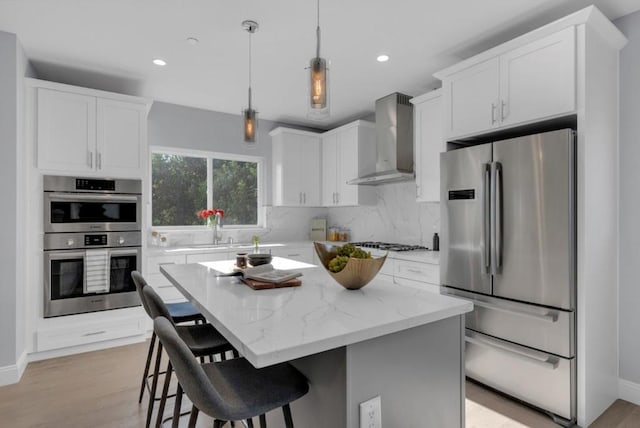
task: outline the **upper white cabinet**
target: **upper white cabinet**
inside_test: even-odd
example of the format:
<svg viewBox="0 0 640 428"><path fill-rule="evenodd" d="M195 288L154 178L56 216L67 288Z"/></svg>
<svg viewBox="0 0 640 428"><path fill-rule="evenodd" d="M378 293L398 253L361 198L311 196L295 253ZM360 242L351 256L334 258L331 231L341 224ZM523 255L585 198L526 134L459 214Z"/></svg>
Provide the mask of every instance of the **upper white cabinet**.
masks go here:
<svg viewBox="0 0 640 428"><path fill-rule="evenodd" d="M375 127L374 123L363 121L356 121L322 134L322 205L327 207L336 206L352 206L374 202L375 194L374 189L367 186L348 185L347 182L358 177L375 171L375 156L376 152Z"/></svg>
<svg viewBox="0 0 640 428"><path fill-rule="evenodd" d="M149 109L149 102L144 99L31 79L27 79L28 88L32 94L30 98L34 104L33 111L33 125L36 144L38 169L45 171L70 172L106 176L140 177L145 174L143 169L146 153L147 114Z"/></svg>
<svg viewBox="0 0 640 428"><path fill-rule="evenodd" d="M273 130L268 134L272 137L272 164L273 206L320 206L320 162L321 140L320 134L280 127Z"/></svg>
<svg viewBox="0 0 640 428"><path fill-rule="evenodd" d="M443 133L442 90L439 89L414 98L410 101L414 106L414 144L416 187L416 199L420 202L440 202L440 153L446 151L446 143Z"/></svg>
<svg viewBox="0 0 640 428"><path fill-rule="evenodd" d="M448 140L481 133L493 129L512 126L559 116L576 111L576 40L575 27L569 27L499 55L450 73L446 71L435 74L443 80L445 115L445 133Z"/></svg>

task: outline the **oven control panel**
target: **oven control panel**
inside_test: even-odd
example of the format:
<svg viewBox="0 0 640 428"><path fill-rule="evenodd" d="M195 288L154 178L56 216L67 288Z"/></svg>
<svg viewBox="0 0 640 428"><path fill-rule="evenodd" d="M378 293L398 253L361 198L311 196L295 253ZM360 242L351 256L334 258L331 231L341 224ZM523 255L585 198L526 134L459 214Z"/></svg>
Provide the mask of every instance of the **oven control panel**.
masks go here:
<svg viewBox="0 0 640 428"><path fill-rule="evenodd" d="M84 245L87 246L103 246L107 245L107 235L105 234L88 234L84 235Z"/></svg>
<svg viewBox="0 0 640 428"><path fill-rule="evenodd" d="M96 248L134 247L141 247L141 232L137 231L135 232L122 231L118 232L92 233L54 233L44 234L43 250L51 250L79 249Z"/></svg>

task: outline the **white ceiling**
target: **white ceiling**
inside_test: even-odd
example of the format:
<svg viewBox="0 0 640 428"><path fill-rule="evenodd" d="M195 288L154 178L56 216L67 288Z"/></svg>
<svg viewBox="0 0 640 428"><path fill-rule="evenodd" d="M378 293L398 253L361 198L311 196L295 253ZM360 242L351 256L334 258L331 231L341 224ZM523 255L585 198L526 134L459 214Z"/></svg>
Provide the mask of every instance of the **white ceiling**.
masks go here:
<svg viewBox="0 0 640 428"><path fill-rule="evenodd" d="M239 24L246 19L256 20L261 27L253 36L253 101L262 118L326 129L372 111L375 99L395 91L417 96L439 85L431 74L464 58L594 3L612 20L640 9L638 0L415 0L321 0L322 56L330 60L331 116L322 122L306 119L306 65L315 52L316 0L0 0L0 30L17 34L39 77L51 80L144 96L157 100L229 113L239 113L247 102L248 70L248 35ZM158 57L166 59L169 65L161 69L150 62ZM375 62L376 55L385 52L392 60L383 64ZM187 37L197 37L201 42L194 46L186 42Z"/></svg>

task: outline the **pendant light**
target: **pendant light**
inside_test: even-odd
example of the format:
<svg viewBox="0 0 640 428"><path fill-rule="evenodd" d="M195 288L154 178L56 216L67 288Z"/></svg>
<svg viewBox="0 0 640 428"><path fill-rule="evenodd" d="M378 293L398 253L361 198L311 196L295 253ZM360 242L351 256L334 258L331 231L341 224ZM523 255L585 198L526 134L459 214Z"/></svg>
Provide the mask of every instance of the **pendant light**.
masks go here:
<svg viewBox="0 0 640 428"><path fill-rule="evenodd" d="M319 0L317 0L317 20L316 37L317 41L316 48L316 56L310 60L309 67L309 90L308 117L320 119L325 118L329 116L328 69L326 60L320 57L320 42L321 38L320 21L320 11Z"/></svg>
<svg viewBox="0 0 640 428"><path fill-rule="evenodd" d="M249 75L248 98L248 107L242 111L244 141L247 143L256 143L257 127L257 112L252 107L251 71L251 35L256 32L259 26L257 22L250 20L246 20L242 22L242 28L249 33Z"/></svg>

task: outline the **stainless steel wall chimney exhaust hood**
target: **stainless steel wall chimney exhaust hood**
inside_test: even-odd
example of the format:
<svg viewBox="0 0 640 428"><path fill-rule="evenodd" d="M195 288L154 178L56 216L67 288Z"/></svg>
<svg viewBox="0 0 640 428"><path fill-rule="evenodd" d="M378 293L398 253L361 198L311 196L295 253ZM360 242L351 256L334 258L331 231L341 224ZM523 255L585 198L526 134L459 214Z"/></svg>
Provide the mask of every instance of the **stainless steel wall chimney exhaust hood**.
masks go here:
<svg viewBox="0 0 640 428"><path fill-rule="evenodd" d="M376 143L377 149L376 172L351 180L347 184L364 185L374 185L413 180L415 176L413 168L414 163L413 154L413 108L410 102L411 96L398 93L392 93L376 101Z"/></svg>

